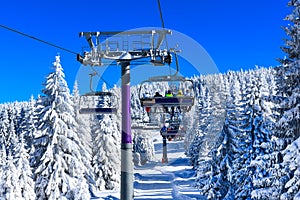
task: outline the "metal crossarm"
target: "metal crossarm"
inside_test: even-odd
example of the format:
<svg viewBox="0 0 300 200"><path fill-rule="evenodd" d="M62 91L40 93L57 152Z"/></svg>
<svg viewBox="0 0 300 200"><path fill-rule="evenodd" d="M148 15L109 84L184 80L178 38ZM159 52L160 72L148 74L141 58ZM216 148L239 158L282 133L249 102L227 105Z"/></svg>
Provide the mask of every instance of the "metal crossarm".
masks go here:
<svg viewBox="0 0 300 200"><path fill-rule="evenodd" d="M97 66L102 66L103 64L102 59L112 60L119 61L130 61L139 59L144 58L150 58L150 62L160 65L169 64L170 60L170 54L167 48L161 48L167 34L169 35L172 33L171 30L147 30L125 31L94 32L80 32L79 37L85 37L90 47L90 51L85 51L82 55L78 54L77 56L77 60L84 65Z"/></svg>

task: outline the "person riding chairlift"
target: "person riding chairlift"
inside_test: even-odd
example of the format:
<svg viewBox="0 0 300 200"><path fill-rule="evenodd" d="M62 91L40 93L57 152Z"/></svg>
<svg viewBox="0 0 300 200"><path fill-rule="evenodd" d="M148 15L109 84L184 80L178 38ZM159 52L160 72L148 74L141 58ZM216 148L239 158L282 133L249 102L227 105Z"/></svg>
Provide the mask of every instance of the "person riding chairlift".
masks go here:
<svg viewBox="0 0 300 200"><path fill-rule="evenodd" d="M167 131L167 127L166 124L164 124L160 131L160 133L161 135Z"/></svg>
<svg viewBox="0 0 300 200"><path fill-rule="evenodd" d="M182 90L178 90L177 96L179 97L183 96L183 94Z"/></svg>
<svg viewBox="0 0 300 200"><path fill-rule="evenodd" d="M173 120L174 114L174 108L172 105L171 109L171 113L169 112L168 107L165 107L166 112L170 114L171 116L171 120ZM165 95L165 97L173 97L174 96L171 91L172 90L168 90Z"/></svg>
<svg viewBox="0 0 300 200"><path fill-rule="evenodd" d="M151 107L145 107L146 112L149 118L150 115ZM143 98L147 99L145 98L150 98L150 94L147 92L146 92L143 94Z"/></svg>
<svg viewBox="0 0 300 200"><path fill-rule="evenodd" d="M181 89L179 89L177 95L177 97L182 97L183 95L183 93ZM181 107L179 106L178 105L177 109L179 112L180 114L181 112Z"/></svg>
<svg viewBox="0 0 300 200"><path fill-rule="evenodd" d="M165 97L173 97L173 95L171 91L172 90L168 90L165 95Z"/></svg>
<svg viewBox="0 0 300 200"><path fill-rule="evenodd" d="M154 96L155 97L162 97L162 95L158 92L156 92Z"/></svg>

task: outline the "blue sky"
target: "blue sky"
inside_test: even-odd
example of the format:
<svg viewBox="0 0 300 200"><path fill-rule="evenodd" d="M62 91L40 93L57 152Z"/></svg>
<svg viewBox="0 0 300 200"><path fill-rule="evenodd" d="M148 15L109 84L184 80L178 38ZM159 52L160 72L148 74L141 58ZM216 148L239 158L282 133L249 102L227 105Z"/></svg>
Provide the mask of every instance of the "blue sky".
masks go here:
<svg viewBox="0 0 300 200"><path fill-rule="evenodd" d="M287 6L287 0L254 0L250 1L232 0L225 1L221 0L211 1L196 0L182 1L161 0L165 24L166 27L175 30L192 38L204 48L217 66L220 72L225 72L229 70L252 69L256 65L268 67L278 65L276 59L285 56L279 48L284 45L285 32L280 28L288 23L282 19L291 11ZM87 44L77 36L80 31L94 31L125 30L143 27L159 27L161 24L156 0L102 1L93 1L89 0L81 1L36 0L18 1L2 1L0 9L0 24L10 27L44 40L61 46L76 52L81 52L82 46ZM55 55L60 54L62 64L68 83L71 89L80 65L76 60L75 55L60 50L4 29L0 27L0 64L1 68L0 81L0 102L28 100L32 93L36 97L40 92L46 76L51 72L51 68ZM110 78L108 74L105 78L108 82Z"/></svg>

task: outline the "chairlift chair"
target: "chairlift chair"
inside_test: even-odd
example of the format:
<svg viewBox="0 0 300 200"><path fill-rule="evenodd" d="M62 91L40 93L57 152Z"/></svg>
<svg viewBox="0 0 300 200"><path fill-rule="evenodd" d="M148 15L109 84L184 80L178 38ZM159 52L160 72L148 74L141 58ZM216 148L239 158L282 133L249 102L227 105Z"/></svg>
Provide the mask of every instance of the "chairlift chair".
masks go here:
<svg viewBox="0 0 300 200"><path fill-rule="evenodd" d="M148 122L146 123L135 124L130 128L135 129L151 130L159 130L161 128L160 125L161 124Z"/></svg>
<svg viewBox="0 0 300 200"><path fill-rule="evenodd" d="M178 109L181 113L184 112L189 112L194 104L195 94L194 84L193 81L182 76L178 76L179 68L179 63L177 53L173 48L172 52L174 53L176 65L176 73L172 75L168 76L159 76L153 77L141 83L139 91L139 95L141 106L145 108L148 113L151 112L157 113L160 112L166 112L170 108L174 109L175 108L180 108ZM177 94L168 97L165 95L159 96L152 94L149 96L143 96L144 92L148 91L143 91L144 85L154 83L166 83L169 89L173 90L174 93L179 92L179 90L186 89L181 95ZM169 60L173 59L169 51L168 56ZM159 91L162 93L163 91ZM156 92L158 91L153 91Z"/></svg>
<svg viewBox="0 0 300 200"><path fill-rule="evenodd" d="M99 74L94 70L93 73L89 73L90 79L90 85L89 83L90 88L90 92L84 94L80 96L80 103L79 101L80 106L79 113L82 114L116 114L117 111L115 107L117 100L115 96L112 92L98 91L94 91L92 87L93 83L93 77Z"/></svg>
<svg viewBox="0 0 300 200"><path fill-rule="evenodd" d="M177 138L181 138L184 137L186 132L184 127L181 123L181 121L177 120L169 120L165 123L169 125L167 126L163 127L160 132L161 136L167 138L170 142L173 139Z"/></svg>
<svg viewBox="0 0 300 200"><path fill-rule="evenodd" d="M115 107L114 108L115 100L116 102L115 97L113 93L109 92L95 91L97 92L89 92L83 95L81 95L80 100L80 108L79 113L82 114L115 114L117 111Z"/></svg>
<svg viewBox="0 0 300 200"><path fill-rule="evenodd" d="M165 112L166 108L172 108L170 107L179 108L180 112L189 112L194 104L195 95L194 88L194 84L192 80L184 78L183 76L157 76L159 77L154 77L150 78L147 80L142 82L140 86L139 93L140 102L142 107L146 108L146 111L158 113L161 112ZM162 82L167 84L169 88L170 88L172 84L176 83L179 87L188 85L187 88L183 88L181 89L186 89L189 91L184 91L182 96L181 94L180 96L176 94L171 97L167 97L163 93L161 97L158 97L154 95L156 94L151 94L148 96L143 96L144 92L144 85L147 84L151 84L156 82ZM177 88L178 91L181 88ZM176 90L176 88L172 91Z"/></svg>

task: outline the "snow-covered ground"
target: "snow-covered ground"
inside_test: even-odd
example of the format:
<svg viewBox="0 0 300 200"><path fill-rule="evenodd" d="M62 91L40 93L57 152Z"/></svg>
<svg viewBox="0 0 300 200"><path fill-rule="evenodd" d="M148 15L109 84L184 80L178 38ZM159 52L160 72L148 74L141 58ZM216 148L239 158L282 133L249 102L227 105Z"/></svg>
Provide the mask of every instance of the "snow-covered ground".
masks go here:
<svg viewBox="0 0 300 200"><path fill-rule="evenodd" d="M177 200L206 199L201 197L198 190L193 187L194 181L194 172L188 162L188 158L185 156L184 151L183 141L172 141L167 143L169 163L165 164L161 163L162 157L162 139L159 135L155 133L154 141L155 149L155 159L142 166L135 166L134 171L134 199L141 200L160 200L175 199ZM119 191L102 191L97 194L97 198L93 199L102 199L109 200L107 199L117 200L120 196ZM154 131L148 134L153 134Z"/></svg>

